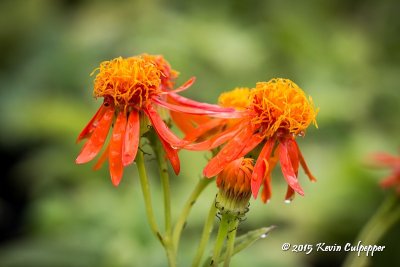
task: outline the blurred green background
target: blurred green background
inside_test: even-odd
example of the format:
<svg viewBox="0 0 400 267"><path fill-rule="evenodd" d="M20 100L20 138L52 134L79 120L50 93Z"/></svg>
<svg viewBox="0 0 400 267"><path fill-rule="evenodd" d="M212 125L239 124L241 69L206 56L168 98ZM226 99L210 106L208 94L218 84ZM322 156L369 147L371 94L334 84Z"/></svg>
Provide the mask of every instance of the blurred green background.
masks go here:
<svg viewBox="0 0 400 267"><path fill-rule="evenodd" d="M370 169L364 161L371 152L382 151L397 154L400 143L400 105L399 84L400 62L400 2L395 0L367 1L281 1L241 0L227 1L183 1L143 0L139 1L31 0L20 1L4 0L0 2L0 142L2 173L0 183L0 266L117 266L167 266L164 253L158 241L153 238L147 225L136 168L132 166L125 171L124 179L118 188L112 187L106 165L100 171L92 172L90 164L78 166L73 163L82 145L75 145L76 136L95 112L102 101L91 98L93 78L88 75L101 61L120 56L126 57L142 53L163 54L173 67L181 72L178 85L193 75L197 77L196 85L183 94L197 100L215 103L219 94L236 86L253 86L256 82L278 77L290 78L302 87L320 109L318 117L319 130L310 127L306 136L298 141L304 155L318 182L311 184L302 171L299 177L307 195L295 199L291 204L284 204L285 184L279 170L274 176L272 201L267 205L253 199L247 221L241 224L239 233L271 224L280 226L272 233L232 259L232 266L339 266L345 256L344 252L332 253L314 252L309 254L280 251L284 242L295 244L315 244L321 242L342 245L353 241L362 226L374 212L387 193L376 185L381 177L388 175L387 171ZM180 266L188 266L196 248L206 214L217 189L212 184L199 199L184 230L179 259ZM206 162L205 154L181 151L182 171L180 177L173 177L172 192L175 218ZM372 258L373 266L400 266L399 224L379 242L387 248ZM162 197L157 175L152 171L151 185L157 214L162 215ZM154 161L150 161L148 169L154 169Z"/></svg>

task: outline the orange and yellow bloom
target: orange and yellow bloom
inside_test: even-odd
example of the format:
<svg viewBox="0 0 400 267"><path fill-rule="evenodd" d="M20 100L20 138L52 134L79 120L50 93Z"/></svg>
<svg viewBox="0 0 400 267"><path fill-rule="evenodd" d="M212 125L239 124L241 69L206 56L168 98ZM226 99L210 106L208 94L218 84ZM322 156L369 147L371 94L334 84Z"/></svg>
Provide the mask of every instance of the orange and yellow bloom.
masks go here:
<svg viewBox="0 0 400 267"><path fill-rule="evenodd" d="M94 168L98 168L108 157L111 179L114 185L118 185L123 175L123 168L134 161L139 146L140 130L140 122L141 118L147 117L154 128L158 136L175 173L179 173L180 165L177 148L185 145L189 141L182 140L172 133L157 111L157 107L164 107L171 110L192 114L227 117L231 117L233 109L228 109L213 105L197 102L178 95L177 93L188 88L194 81L194 77L177 89L173 90L174 81L178 74L163 57L144 54L135 57L125 58L120 57L109 61L102 62L94 72L98 71L94 83L94 96L104 98L103 103L97 112L80 134L77 141L88 138L76 160L78 164L85 163L94 159L100 151L106 140L112 124L113 128L109 144ZM166 101L167 96L175 102L172 104Z"/></svg>
<svg viewBox="0 0 400 267"><path fill-rule="evenodd" d="M263 145L252 174L251 186L254 197L257 197L260 188L263 183L262 201L268 201L271 195L270 173L279 160L282 172L288 184L286 199L292 198L296 192L303 196L303 190L298 182L298 170L300 163L312 182L315 179L308 168L295 139L299 135L303 135L307 127L312 123L316 125L315 119L318 111L314 107L311 97L307 98L302 90L294 83L287 79L273 79L268 82L259 82L253 90L235 90L227 94L222 94L219 102L236 109L244 114L241 118L236 119L232 125L208 140L195 144L190 144L183 146L188 149L197 150L211 149L227 142L217 155L204 168L203 175L210 178L217 175L232 161L244 156L259 145ZM201 127L197 132L204 132Z"/></svg>

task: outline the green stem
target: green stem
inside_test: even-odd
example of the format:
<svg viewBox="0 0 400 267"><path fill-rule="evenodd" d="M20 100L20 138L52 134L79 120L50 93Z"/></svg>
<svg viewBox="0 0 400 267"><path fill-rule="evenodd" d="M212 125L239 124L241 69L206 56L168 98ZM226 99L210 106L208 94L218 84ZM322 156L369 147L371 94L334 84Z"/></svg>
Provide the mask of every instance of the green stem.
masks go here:
<svg viewBox="0 0 400 267"><path fill-rule="evenodd" d="M163 190L164 202L164 208L165 230L165 234L163 238L164 243L164 247L166 251L169 263L169 266L176 266L176 252L174 248L174 243L172 238L171 215L171 198L169 178L168 169L167 163L165 157L165 153L162 146L160 141L157 138L157 142L155 150L157 158L160 176Z"/></svg>
<svg viewBox="0 0 400 267"><path fill-rule="evenodd" d="M136 160L136 164L138 169L141 187L144 199L144 200L146 211L147 218L150 225L151 230L155 236L159 239L162 244L164 245L163 239L158 229L158 228L154 214L152 205L151 196L148 180L148 179L145 167L144 158L143 152L140 149L137 153Z"/></svg>
<svg viewBox="0 0 400 267"><path fill-rule="evenodd" d="M215 267L219 265L220 258L219 260L220 255L223 245L229 231L234 229L230 229L231 221L235 219L231 216L227 214L223 214L221 220L219 227L219 228L215 243L214 250L210 266Z"/></svg>
<svg viewBox="0 0 400 267"><path fill-rule="evenodd" d="M225 260L224 263L224 267L229 267L231 257L232 257L234 250L235 240L237 229L239 222L237 219L232 221L229 229L231 229L228 233L227 247ZM231 228L232 227L234 228Z"/></svg>
<svg viewBox="0 0 400 267"><path fill-rule="evenodd" d="M217 211L217 209L215 206L215 201L213 200L206 220L204 225L202 234L198 248L192 264L192 267L198 267L200 264L201 259L203 255L207 244L211 233L213 229L213 225L215 216Z"/></svg>
<svg viewBox="0 0 400 267"><path fill-rule="evenodd" d="M192 192L187 200L181 213L175 225L173 233L173 243L174 241L176 251L178 250L181 233L185 224L192 207L196 201L199 196L207 186L212 180L212 179L201 178ZM214 214L215 216L215 211Z"/></svg>
<svg viewBox="0 0 400 267"><path fill-rule="evenodd" d="M155 151L156 153L161 181L163 190L164 198L164 207L165 227L166 235L171 235L171 198L169 182L169 177L167 163L165 159L165 154L159 140L157 140L157 143Z"/></svg>
<svg viewBox="0 0 400 267"><path fill-rule="evenodd" d="M400 218L400 207L395 208L398 204L399 198L395 195L389 195L386 199L364 227L358 236L357 235L356 242L361 241L365 244L376 244L385 234ZM343 264L343 267L353 267L366 266L369 259L365 256L358 256L358 254L354 252L346 254L348 255Z"/></svg>

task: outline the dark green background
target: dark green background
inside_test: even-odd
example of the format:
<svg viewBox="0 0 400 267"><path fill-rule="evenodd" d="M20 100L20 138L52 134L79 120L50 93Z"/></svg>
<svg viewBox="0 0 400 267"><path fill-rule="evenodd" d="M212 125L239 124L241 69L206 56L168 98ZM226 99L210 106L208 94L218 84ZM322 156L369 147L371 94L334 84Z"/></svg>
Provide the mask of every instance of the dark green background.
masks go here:
<svg viewBox="0 0 400 267"><path fill-rule="evenodd" d="M303 253L281 252L283 242L295 244L315 244L321 242L342 245L353 241L362 226L374 212L388 192L379 188L378 181L389 172L370 169L365 163L367 156L376 150L398 154L400 127L400 101L399 88L400 56L400 6L398 1L277 1L193 1L164 1L160 0L124 1L101 1L3 0L0 5L0 149L2 153L0 189L0 266L167 266L160 244L152 237L146 221L136 168L132 166L125 171L124 179L118 188L112 187L106 165L98 172L91 171L91 164L76 166L74 160L81 146L74 143L77 135L102 102L92 98L92 79L89 74L101 61L120 56L126 57L142 53L163 54L173 67L181 72L179 84L194 75L198 78L196 84L183 94L199 101L215 103L219 94L238 86L254 86L257 81L266 81L274 77L290 78L312 97L320 110L317 120L320 128L310 127L305 138L299 138L298 142L318 182L312 185L301 171L300 181L305 190L305 197L297 197L290 205L284 204L285 184L279 169L273 176L273 200L267 205L253 200L247 221L240 226L239 232L273 224L279 226L272 234L233 258L231 266L338 266L344 258L344 253ZM205 153L181 151L182 171L180 177L171 177L175 218L206 162ZM195 250L205 216L216 190L213 184L198 201L185 229L179 259L180 266L188 266ZM373 266L400 266L399 224L380 243L387 248L373 257ZM162 196L152 160L149 164L154 201L158 214L162 214Z"/></svg>

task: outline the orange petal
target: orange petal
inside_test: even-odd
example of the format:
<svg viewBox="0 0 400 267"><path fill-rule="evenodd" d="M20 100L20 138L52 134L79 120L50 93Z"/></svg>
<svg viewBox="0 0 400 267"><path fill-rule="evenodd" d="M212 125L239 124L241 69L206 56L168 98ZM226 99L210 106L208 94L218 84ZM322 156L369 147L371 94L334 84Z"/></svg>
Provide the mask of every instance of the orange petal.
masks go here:
<svg viewBox="0 0 400 267"><path fill-rule="evenodd" d="M187 89L194 83L196 79L195 77L192 77L182 85L179 87L173 90L169 91L165 91L160 94L164 94L177 93L183 91Z"/></svg>
<svg viewBox="0 0 400 267"><path fill-rule="evenodd" d="M287 188L286 197L285 195L285 200L290 202L292 199L293 201L293 199L295 195L295 191L291 188L293 187L288 186Z"/></svg>
<svg viewBox="0 0 400 267"><path fill-rule="evenodd" d="M256 199L263 180L269 168L268 160L272 152L273 148L275 144L275 139L271 138L270 137L266 143L261 151L254 167L254 168L251 181L251 187L254 199L255 197Z"/></svg>
<svg viewBox="0 0 400 267"><path fill-rule="evenodd" d="M298 182L298 180L297 176L296 176L288 153L287 144L286 140L282 140L282 141L278 146L279 152L279 156L281 167L282 173L288 184L292 189L301 195L305 195L304 194L303 190Z"/></svg>
<svg viewBox="0 0 400 267"><path fill-rule="evenodd" d="M183 147L184 149L197 151L210 150L215 148L221 145L231 139L240 132L243 128L247 126L243 123L237 123L232 127L218 134L217 134L211 138L202 142L197 143L189 144Z"/></svg>
<svg viewBox="0 0 400 267"><path fill-rule="evenodd" d="M98 154L102 147L106 139L113 120L114 114L114 108L110 108L112 107L106 109L105 113L99 122L97 127L94 130L88 141L86 142L76 160L76 163L79 164L85 163L91 160Z"/></svg>
<svg viewBox="0 0 400 267"><path fill-rule="evenodd" d="M276 165L279 160L279 151L277 150L276 149L273 156L269 158L268 163L268 169L264 179L264 184L261 196L263 202L265 203L271 198L272 194L271 180L271 176L272 172Z"/></svg>
<svg viewBox="0 0 400 267"><path fill-rule="evenodd" d="M97 126L99 122L103 116L106 110L106 108L102 104L96 113L82 131L79 135L76 141L76 143L78 143L83 139L88 137L94 130Z"/></svg>
<svg viewBox="0 0 400 267"><path fill-rule="evenodd" d="M287 139L286 143L287 145L288 154L294 171L295 175L298 176L299 162L298 150L297 148L296 141L292 139Z"/></svg>
<svg viewBox="0 0 400 267"><path fill-rule="evenodd" d="M216 128L224 126L229 121L225 119L212 119L207 122L202 124L201 124L191 132L187 133L184 139L190 141L194 141L196 140L203 135L211 131Z"/></svg>
<svg viewBox="0 0 400 267"><path fill-rule="evenodd" d="M188 143L189 142L180 139L173 133L171 131L155 110L151 104L144 109L145 112L148 116L158 135L164 140L174 147L182 147Z"/></svg>
<svg viewBox="0 0 400 267"><path fill-rule="evenodd" d="M312 174L308 167L304 158L298 146L297 142L294 141L294 143L297 148L299 160L302 167L306 174L309 178L310 181L314 182L318 181L317 180Z"/></svg>
<svg viewBox="0 0 400 267"><path fill-rule="evenodd" d="M107 158L108 158L109 154L109 143L106 148L96 163L93 167L93 170L97 170L101 168L101 167L104 163Z"/></svg>
<svg viewBox="0 0 400 267"><path fill-rule="evenodd" d="M120 183L123 174L122 153L122 149L124 140L127 121L126 116L124 112L120 112L116 120L113 131L110 143L109 154L109 166L112 183L116 186Z"/></svg>
<svg viewBox="0 0 400 267"><path fill-rule="evenodd" d="M178 175L180 171L180 162L177 150L171 147L171 145L170 145L161 138L160 139L161 143L166 153L166 155L170 162L176 175Z"/></svg>
<svg viewBox="0 0 400 267"><path fill-rule="evenodd" d="M123 166L127 166L133 162L136 156L139 144L140 126L139 114L136 110L132 110L129 115L124 138L123 149L122 160Z"/></svg>
<svg viewBox="0 0 400 267"><path fill-rule="evenodd" d="M216 175L223 170L228 163L242 156L241 153L247 145L247 141L249 140L253 133L254 128L250 125L242 130L227 143L215 157L211 159L203 171L204 176L210 178Z"/></svg>

